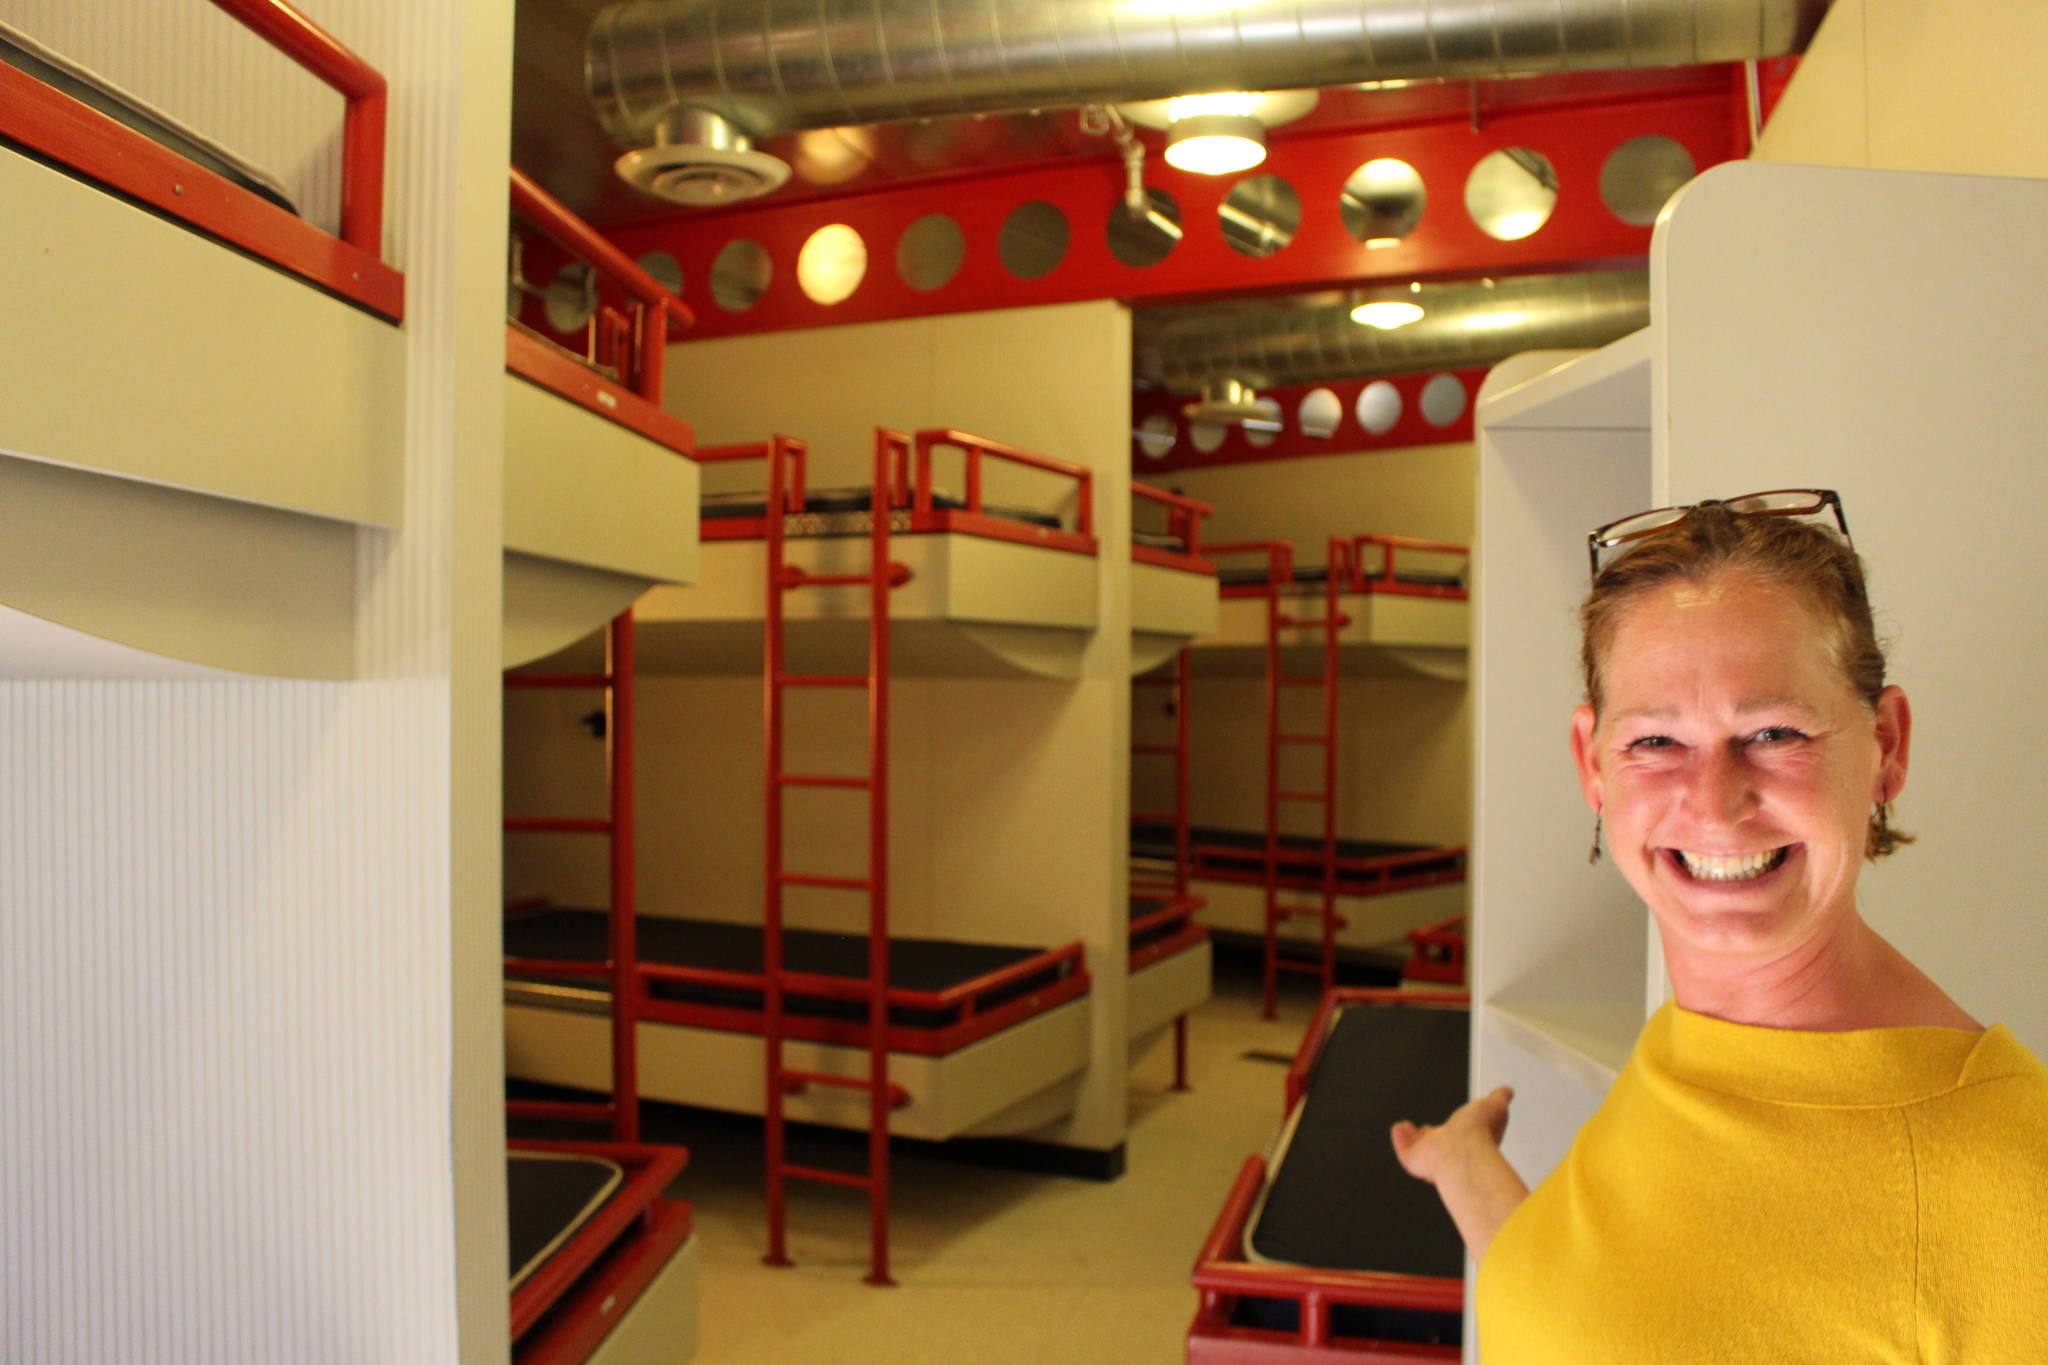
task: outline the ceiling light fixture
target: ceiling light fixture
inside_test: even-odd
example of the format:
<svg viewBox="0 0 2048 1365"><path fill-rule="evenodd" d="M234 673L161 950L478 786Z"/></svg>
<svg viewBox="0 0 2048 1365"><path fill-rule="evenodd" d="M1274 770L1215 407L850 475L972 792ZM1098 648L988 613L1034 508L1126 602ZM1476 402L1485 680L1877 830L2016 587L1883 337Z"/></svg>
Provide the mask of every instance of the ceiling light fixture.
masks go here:
<svg viewBox="0 0 2048 1365"><path fill-rule="evenodd" d="M1419 305L1406 301L1383 300L1359 305L1351 310L1350 317L1354 322L1381 330L1391 330L1419 320L1424 316L1424 309Z"/></svg>
<svg viewBox="0 0 2048 1365"><path fill-rule="evenodd" d="M1169 165L1186 172L1213 175L1231 174L1260 164L1266 157L1266 127L1254 113L1260 97L1248 92L1224 92L1176 98L1167 101L1168 140L1164 155Z"/></svg>

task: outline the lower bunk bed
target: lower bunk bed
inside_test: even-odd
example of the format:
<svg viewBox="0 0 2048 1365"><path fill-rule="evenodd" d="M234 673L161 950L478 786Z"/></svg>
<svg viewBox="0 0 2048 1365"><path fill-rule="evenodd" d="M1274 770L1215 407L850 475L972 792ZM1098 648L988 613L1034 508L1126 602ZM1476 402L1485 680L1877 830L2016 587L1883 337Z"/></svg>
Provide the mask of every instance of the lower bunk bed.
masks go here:
<svg viewBox="0 0 2048 1365"><path fill-rule="evenodd" d="M1410 934L1440 925L1465 913L1466 847L1342 839L1336 842L1335 883L1340 919L1335 935L1339 958L1375 971L1399 974L1412 953ZM1264 939L1267 839L1262 831L1193 825L1188 832L1191 880L1200 884L1200 919L1225 945L1240 946ZM1311 896L1322 888L1323 840L1314 836L1281 835L1274 879L1279 890ZM1175 831L1169 823L1141 822L1131 826L1131 854L1135 862L1170 869L1175 855ZM1320 927L1313 919L1281 924L1278 932L1283 956L1307 958L1319 950Z"/></svg>
<svg viewBox="0 0 2048 1365"><path fill-rule="evenodd" d="M1171 1027L1175 1036L1175 1089L1187 1089L1186 1019L1189 1012L1207 1000L1211 994L1212 966L1208 928L1193 919L1203 903L1200 897L1164 897L1134 892L1129 899L1126 1011L1130 1062L1135 1063Z"/></svg>
<svg viewBox="0 0 2048 1365"><path fill-rule="evenodd" d="M1310 1359L1367 1360L1385 1365L1419 1365L1460 1359L1462 1335L1464 1251L1458 1234L1432 1186L1408 1176L1393 1154L1388 1131L1397 1120L1450 1112L1466 1099L1469 1005L1463 993L1340 989L1327 993L1288 1075L1286 1118L1269 1157L1248 1157L1198 1258L1191 1279L1201 1298L1187 1337L1189 1365L1298 1365Z"/></svg>
<svg viewBox="0 0 2048 1365"><path fill-rule="evenodd" d="M931 1140L1022 1134L1068 1114L1088 1059L1088 978L1079 941L1051 949L892 936L889 942L888 1042L892 1096L891 1134ZM641 999L636 1006L640 1095L646 1098L746 1114L764 1112L763 931L759 925L638 915L636 929ZM609 928L602 912L536 905L505 920L507 1075L522 1079L592 1091L608 1086L610 996L603 983ZM790 1070L851 1080L867 1072L866 985L868 939L862 935L791 929L784 931L784 1050ZM868 1128L868 1099L851 1085L799 1086L784 1102L789 1120L860 1130ZM587 976L591 984L561 982L568 975Z"/></svg>
<svg viewBox="0 0 2048 1365"><path fill-rule="evenodd" d="M634 1365L650 1359L685 1361L697 1346L697 1250L689 1204L661 1197L687 1161L683 1149L627 1143L514 1141L507 1156L512 1365Z"/></svg>

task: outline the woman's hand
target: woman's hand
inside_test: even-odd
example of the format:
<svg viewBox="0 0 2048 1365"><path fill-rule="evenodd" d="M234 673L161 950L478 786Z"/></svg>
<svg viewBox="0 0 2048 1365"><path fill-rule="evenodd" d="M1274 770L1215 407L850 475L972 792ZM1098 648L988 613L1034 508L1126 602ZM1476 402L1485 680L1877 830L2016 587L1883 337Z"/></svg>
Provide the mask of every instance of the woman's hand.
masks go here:
<svg viewBox="0 0 2048 1365"><path fill-rule="evenodd" d="M1435 1185L1452 1166L1469 1166L1473 1152L1491 1150L1496 1155L1506 1130L1513 1089L1503 1086L1458 1108L1440 1126L1403 1121L1394 1125L1391 1135L1397 1157L1407 1173Z"/></svg>
<svg viewBox="0 0 2048 1365"><path fill-rule="evenodd" d="M1391 1135L1397 1159L1411 1175L1434 1184L1476 1263L1510 1214L1527 1196L1527 1187L1501 1154L1499 1145L1505 1133L1512 1090L1505 1085L1460 1107L1439 1125L1419 1125L1406 1121L1394 1124Z"/></svg>

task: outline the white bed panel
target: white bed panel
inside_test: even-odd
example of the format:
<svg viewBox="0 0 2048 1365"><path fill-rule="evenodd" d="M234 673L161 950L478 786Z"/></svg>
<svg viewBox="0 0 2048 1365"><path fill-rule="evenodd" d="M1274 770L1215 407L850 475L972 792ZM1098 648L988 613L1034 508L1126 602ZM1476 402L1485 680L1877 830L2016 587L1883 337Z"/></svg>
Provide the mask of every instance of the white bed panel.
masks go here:
<svg viewBox="0 0 2048 1365"><path fill-rule="evenodd" d="M1417 673L1449 681L1466 677L1470 621L1469 601L1385 593L1354 593L1341 596L1340 610L1351 622L1339 632L1340 668L1346 675ZM1264 673L1268 606L1263 598L1225 598L1220 602L1216 632L1196 641L1190 664L1197 673L1212 675L1253 675ZM1319 672L1322 632L1309 628L1283 631L1284 667L1291 672ZM1306 618L1321 618L1325 600L1319 592L1288 598L1289 613Z"/></svg>
<svg viewBox="0 0 2048 1365"><path fill-rule="evenodd" d="M1338 896L1338 913L1347 921L1335 937L1340 947L1406 949L1406 932L1465 913L1468 901L1466 883L1450 883L1364 897ZM1264 888L1241 883L1200 880L1192 885L1208 902L1197 914L1198 921L1218 930L1249 934L1263 934ZM1279 934L1284 940L1320 941L1320 928L1310 919L1286 921ZM1312 903L1314 892L1283 892L1284 903Z"/></svg>
<svg viewBox="0 0 2048 1365"><path fill-rule="evenodd" d="M1135 1056L1180 1015L1206 1001L1211 993L1211 946L1205 940L1129 975L1126 1001L1127 1025Z"/></svg>
<svg viewBox="0 0 2048 1365"><path fill-rule="evenodd" d="M0 202L8 206L0 241L8 259L35 265L10 273L8 306L0 312L0 389L38 399L9 405L0 416L0 451L352 523L395 527L402 513L403 431L395 402L364 401L364 395L399 395L405 392L405 332L291 277L12 151L0 151Z"/></svg>
<svg viewBox="0 0 2048 1365"><path fill-rule="evenodd" d="M696 578L699 514L699 467L692 459L508 371L505 377L506 427L504 541L509 551L664 583L686 583Z"/></svg>
<svg viewBox="0 0 2048 1365"><path fill-rule="evenodd" d="M911 1103L892 1114L891 1130L899 1135L941 1140L984 1128L989 1119L1078 1075L1087 1063L1089 1000L1083 996L944 1056L892 1053L890 1077L908 1091ZM641 1093L647 1098L750 1114L761 1114L765 1053L759 1035L643 1021L638 1030ZM602 1013L532 1004L533 991L521 988L506 1004L507 1075L596 1091L609 1087L609 1019ZM791 1121L865 1129L866 1094L836 1087L816 1087L789 1100L786 1111ZM785 1063L790 1069L865 1077L868 1057L864 1049L794 1040L785 1044ZM1066 1109L1033 1118L1030 1127L1050 1122Z"/></svg>
<svg viewBox="0 0 2048 1365"><path fill-rule="evenodd" d="M665 1365L682 1365L694 1356L700 1343L698 1286L700 1238L693 1232L590 1355L585 1365L645 1365L656 1360Z"/></svg>

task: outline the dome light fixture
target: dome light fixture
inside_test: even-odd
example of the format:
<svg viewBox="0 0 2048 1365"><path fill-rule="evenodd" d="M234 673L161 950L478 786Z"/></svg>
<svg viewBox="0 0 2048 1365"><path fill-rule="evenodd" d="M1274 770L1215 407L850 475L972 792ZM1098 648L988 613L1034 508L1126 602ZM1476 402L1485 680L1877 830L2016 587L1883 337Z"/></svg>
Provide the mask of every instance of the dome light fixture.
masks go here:
<svg viewBox="0 0 2048 1365"><path fill-rule="evenodd" d="M1168 138L1164 156L1169 165L1186 172L1213 175L1231 174L1258 165L1266 158L1266 127L1254 113L1260 97L1249 92L1223 92L1213 94L1179 97L1167 101Z"/></svg>
<svg viewBox="0 0 2048 1365"><path fill-rule="evenodd" d="M1381 330L1391 330L1414 322L1424 317L1424 309L1419 305L1411 302L1395 300L1381 300L1358 305L1351 310L1350 317L1354 322Z"/></svg>

